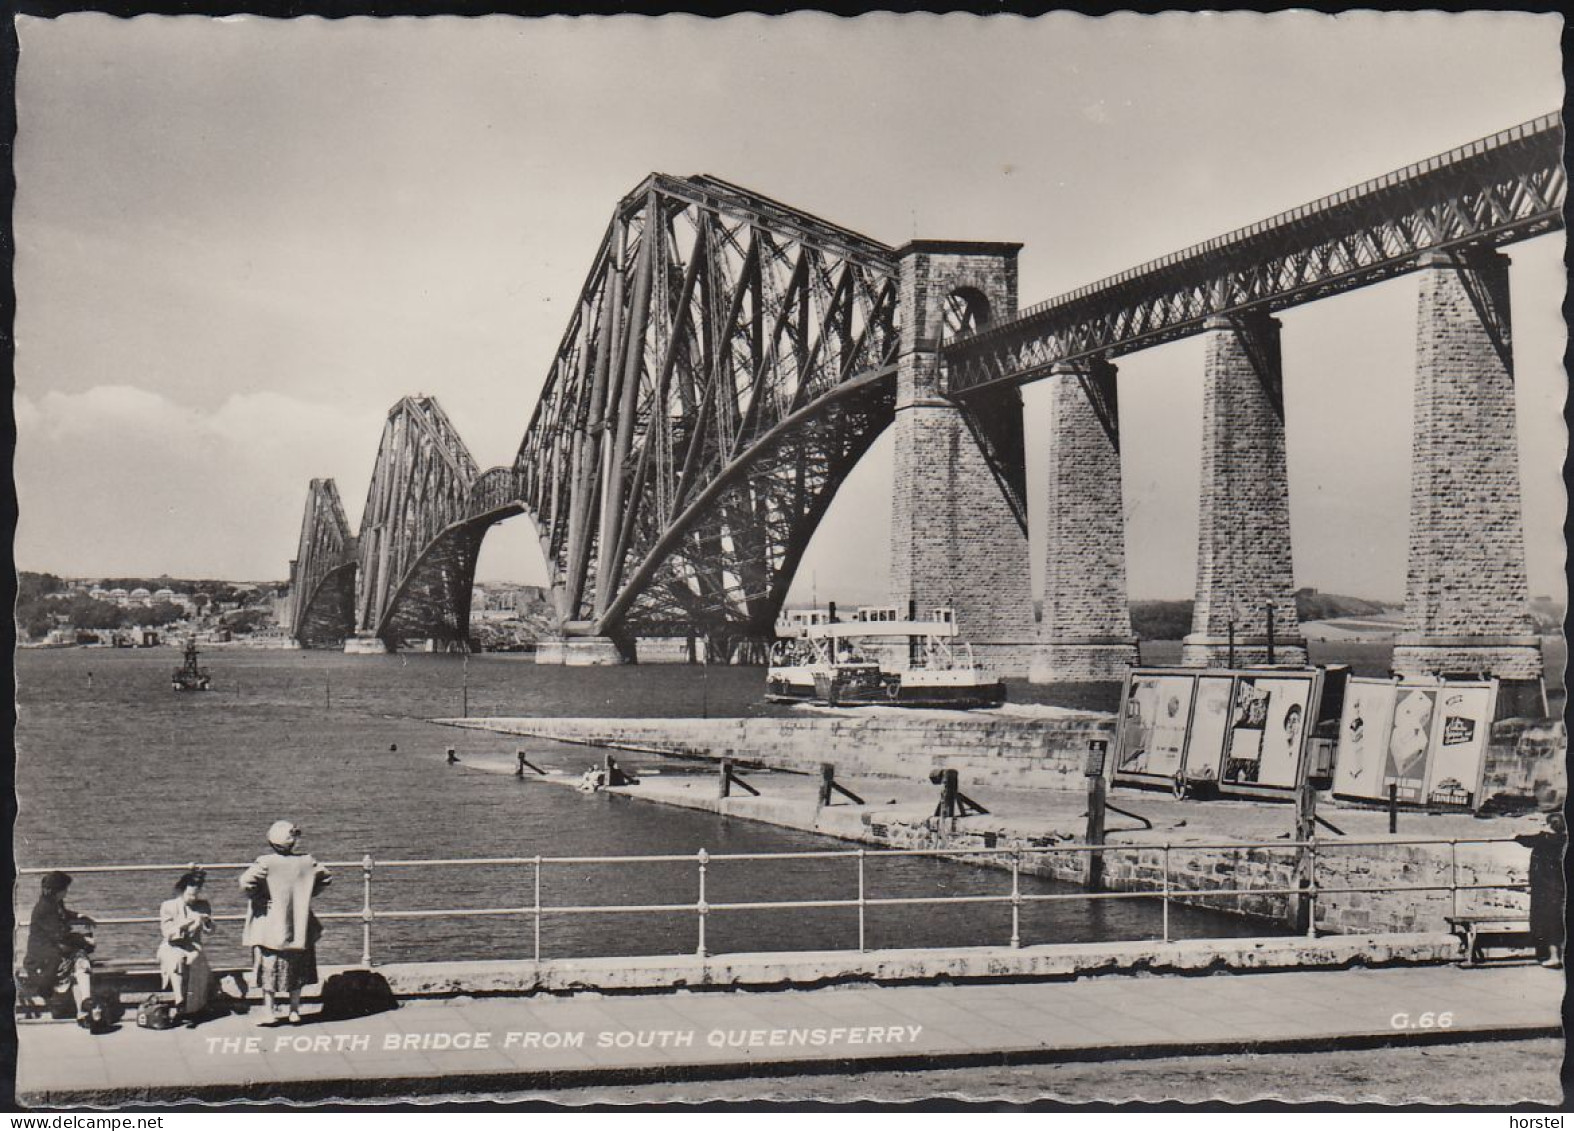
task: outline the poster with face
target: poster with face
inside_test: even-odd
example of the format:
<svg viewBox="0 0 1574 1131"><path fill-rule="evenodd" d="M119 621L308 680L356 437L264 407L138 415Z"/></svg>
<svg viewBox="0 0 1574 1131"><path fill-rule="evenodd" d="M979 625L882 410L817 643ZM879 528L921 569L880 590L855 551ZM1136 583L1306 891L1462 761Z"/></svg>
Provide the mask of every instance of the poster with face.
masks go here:
<svg viewBox="0 0 1574 1131"><path fill-rule="evenodd" d="M1243 677L1238 683L1232 713L1224 771L1221 780L1225 783L1254 784L1258 781L1264 731L1268 714L1269 692L1257 686L1253 679Z"/></svg>
<svg viewBox="0 0 1574 1131"><path fill-rule="evenodd" d="M1428 804L1470 806L1476 802L1487 738L1496 704L1494 685L1445 685L1436 692L1436 717L1433 723L1424 797Z"/></svg>
<svg viewBox="0 0 1574 1131"><path fill-rule="evenodd" d="M1438 691L1432 688L1412 688L1400 686L1397 690L1392 726L1387 746L1381 796L1386 798L1389 785L1397 785L1397 800L1417 804L1423 797L1431 730Z"/></svg>
<svg viewBox="0 0 1574 1131"><path fill-rule="evenodd" d="M1185 746L1187 727L1190 720L1193 677L1184 675L1135 676L1124 717L1122 756L1117 772L1173 778L1179 771Z"/></svg>
<svg viewBox="0 0 1574 1131"><path fill-rule="evenodd" d="M1133 674L1125 702L1121 725L1119 760L1116 767L1116 773L1140 772L1146 762L1158 697L1158 681L1156 677Z"/></svg>
<svg viewBox="0 0 1574 1131"><path fill-rule="evenodd" d="M1185 758L1185 776L1192 781L1219 781L1228 726L1233 678L1226 676L1198 676L1191 731Z"/></svg>
<svg viewBox="0 0 1574 1131"><path fill-rule="evenodd" d="M1383 776L1396 696L1396 687L1391 681L1353 678L1348 681L1339 730L1333 790L1336 795L1382 800L1387 796Z"/></svg>
<svg viewBox="0 0 1574 1131"><path fill-rule="evenodd" d="M1308 679L1255 679L1256 690L1267 693L1266 716L1263 727L1256 784L1293 789L1298 784L1312 681Z"/></svg>

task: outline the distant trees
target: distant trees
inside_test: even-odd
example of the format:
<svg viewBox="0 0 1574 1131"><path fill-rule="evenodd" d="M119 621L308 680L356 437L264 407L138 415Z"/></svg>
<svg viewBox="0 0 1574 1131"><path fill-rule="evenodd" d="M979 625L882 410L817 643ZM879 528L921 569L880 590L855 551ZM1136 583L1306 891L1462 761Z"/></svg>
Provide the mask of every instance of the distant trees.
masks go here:
<svg viewBox="0 0 1574 1131"><path fill-rule="evenodd" d="M267 609L257 608L249 608L227 615L223 619L223 624L237 635L249 634L269 620Z"/></svg>
<svg viewBox="0 0 1574 1131"><path fill-rule="evenodd" d="M1141 640L1180 640L1191 631L1193 601L1138 600L1131 602L1130 607L1133 631Z"/></svg>
<svg viewBox="0 0 1574 1131"><path fill-rule="evenodd" d="M185 610L180 606L168 601L157 601L138 618L142 624L150 626L164 626L182 620L186 615Z"/></svg>

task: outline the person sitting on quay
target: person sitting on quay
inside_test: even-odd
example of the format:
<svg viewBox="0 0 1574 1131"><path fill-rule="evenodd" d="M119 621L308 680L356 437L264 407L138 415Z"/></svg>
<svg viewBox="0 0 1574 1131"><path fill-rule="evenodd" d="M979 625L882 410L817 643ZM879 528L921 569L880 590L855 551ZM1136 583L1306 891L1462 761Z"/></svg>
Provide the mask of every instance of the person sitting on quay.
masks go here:
<svg viewBox="0 0 1574 1131"><path fill-rule="evenodd" d="M81 1016L92 993L91 984L92 921L69 910L64 903L65 894L72 882L71 875L53 870L42 877L40 897L33 908L23 966L25 988L46 999L70 989L73 993L75 1011Z"/></svg>
<svg viewBox="0 0 1574 1131"><path fill-rule="evenodd" d="M1538 957L1546 967L1559 970L1563 967L1565 882L1562 862L1567 840L1565 820L1560 811L1546 813L1546 831L1516 836L1515 841L1531 850L1528 871L1530 894L1530 931Z"/></svg>
<svg viewBox="0 0 1574 1131"><path fill-rule="evenodd" d="M300 1005L302 987L318 980L314 948L323 928L311 909L312 898L331 882L330 873L310 855L295 853L302 831L290 821L280 820L268 828L267 839L272 851L259 857L239 878L240 889L250 898L241 943L252 948L252 978L263 992L265 1015L261 1025L279 1024L276 996L288 994L290 1024L301 1024Z"/></svg>
<svg viewBox="0 0 1574 1131"><path fill-rule="evenodd" d="M213 974L203 948L203 940L215 930L211 907L202 897L205 875L199 868L182 874L175 882L173 898L160 904L159 919L162 938L157 954L164 987L172 991L177 1014L192 1028L208 1009L213 987Z"/></svg>

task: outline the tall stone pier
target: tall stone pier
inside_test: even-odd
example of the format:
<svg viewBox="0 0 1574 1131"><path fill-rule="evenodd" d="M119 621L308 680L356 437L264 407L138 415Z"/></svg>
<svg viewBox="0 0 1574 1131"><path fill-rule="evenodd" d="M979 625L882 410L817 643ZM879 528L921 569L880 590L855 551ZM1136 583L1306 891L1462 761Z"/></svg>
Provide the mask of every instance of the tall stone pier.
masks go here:
<svg viewBox="0 0 1574 1131"><path fill-rule="evenodd" d="M949 333L1013 315L1017 299L1017 244L918 240L899 250L901 336L894 430L895 447L890 578L891 600L902 608L914 601L923 617L936 607L953 607L962 637L971 643L979 660L1002 675L1026 676L1036 648L1026 527L982 448L961 408L944 398L938 347ZM1020 432L1020 398L1013 420L1007 406L984 426Z"/></svg>
<svg viewBox="0 0 1574 1131"><path fill-rule="evenodd" d="M1306 650L1299 628L1294 596L1279 323L1263 313L1211 318L1205 327L1206 347L1202 468L1196 587L1192 631L1183 642L1182 662L1189 666L1224 665L1232 656L1237 665L1269 662L1269 609L1273 626L1272 660L1280 664L1306 663Z"/></svg>
<svg viewBox="0 0 1574 1131"><path fill-rule="evenodd" d="M1430 254L1420 270L1405 631L1394 652L1393 667L1397 675L1490 675L1539 690L1544 664L1529 612L1516 434L1507 258L1493 251Z"/></svg>
<svg viewBox="0 0 1574 1131"><path fill-rule="evenodd" d="M1044 594L1039 632L1040 649L1029 676L1035 683L1120 681L1138 658L1127 595L1124 517L1115 367L1106 361L1092 359L1056 365L1048 379L1047 443L1049 464L1043 513L1046 533Z"/></svg>

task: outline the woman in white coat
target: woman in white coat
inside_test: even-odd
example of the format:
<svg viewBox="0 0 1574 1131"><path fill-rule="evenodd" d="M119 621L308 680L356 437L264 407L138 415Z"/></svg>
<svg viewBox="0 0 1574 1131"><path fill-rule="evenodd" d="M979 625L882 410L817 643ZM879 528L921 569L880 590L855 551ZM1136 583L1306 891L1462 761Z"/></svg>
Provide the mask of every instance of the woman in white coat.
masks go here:
<svg viewBox="0 0 1574 1131"><path fill-rule="evenodd" d="M280 820L269 828L267 838L272 851L258 858L240 877L240 888L250 899L241 942L253 950L252 976L264 995L265 1025L278 1023L276 996L288 994L290 1024L300 1024L301 988L318 980L314 949L322 927L311 911L311 899L330 882L329 872L310 855L295 852L302 831L291 822Z"/></svg>
<svg viewBox="0 0 1574 1131"><path fill-rule="evenodd" d="M157 955L165 987L173 991L177 1012L191 1025L195 1025L195 1018L206 1010L212 991L213 975L203 949L204 939L214 931L211 907L201 896L206 876L200 869L183 874L175 883L175 896L160 905L159 917L162 940Z"/></svg>

